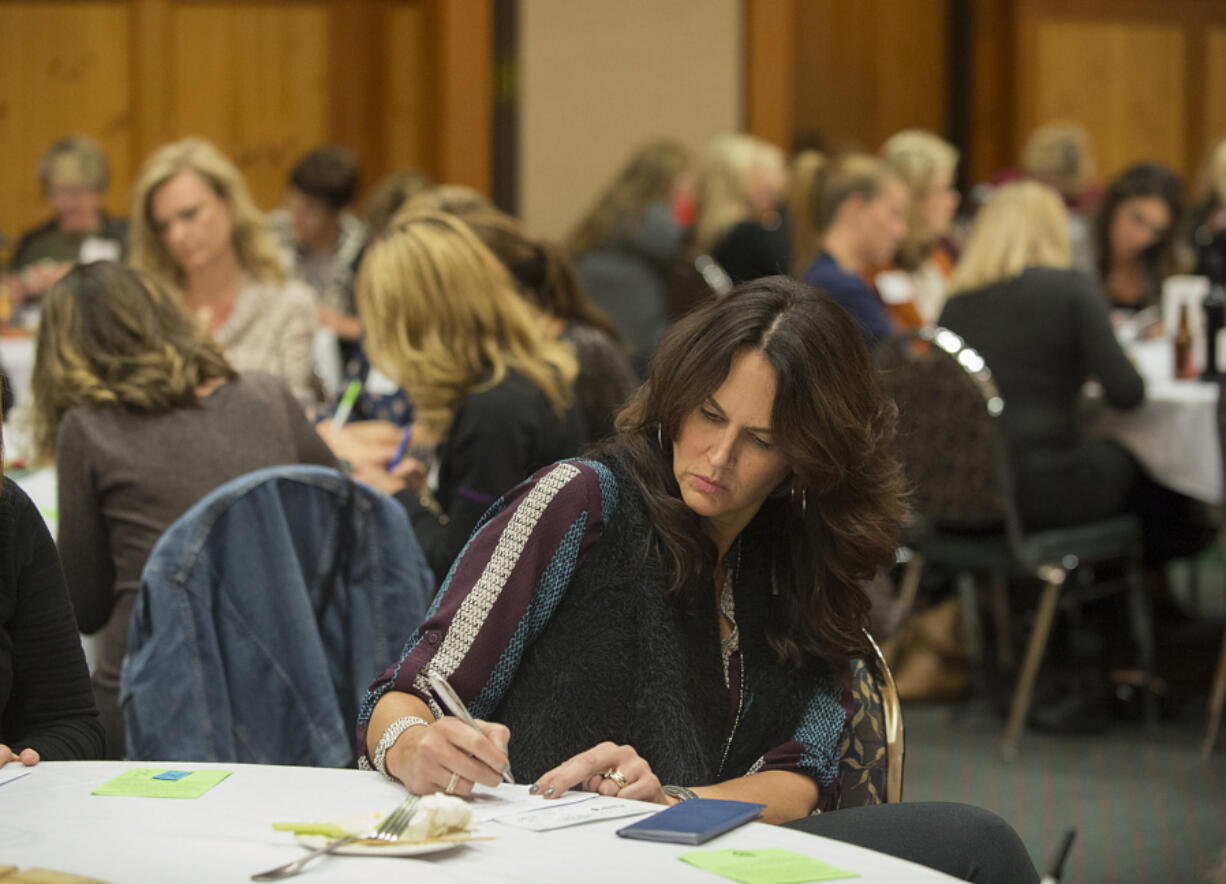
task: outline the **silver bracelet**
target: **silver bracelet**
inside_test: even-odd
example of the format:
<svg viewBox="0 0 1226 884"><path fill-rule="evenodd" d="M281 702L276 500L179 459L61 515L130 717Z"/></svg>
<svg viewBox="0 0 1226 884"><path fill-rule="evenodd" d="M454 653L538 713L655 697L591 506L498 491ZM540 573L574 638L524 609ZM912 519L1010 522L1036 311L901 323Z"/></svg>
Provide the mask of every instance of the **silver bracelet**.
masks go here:
<svg viewBox="0 0 1226 884"><path fill-rule="evenodd" d="M693 790L687 787L669 784L661 787L663 792L668 796L676 798L680 801L683 801L700 797Z"/></svg>
<svg viewBox="0 0 1226 884"><path fill-rule="evenodd" d="M385 765L386 754L403 733L412 726L427 726L431 723L417 716L404 716L393 721L385 730L376 745L372 760L374 768L388 779L395 780L387 771Z"/></svg>

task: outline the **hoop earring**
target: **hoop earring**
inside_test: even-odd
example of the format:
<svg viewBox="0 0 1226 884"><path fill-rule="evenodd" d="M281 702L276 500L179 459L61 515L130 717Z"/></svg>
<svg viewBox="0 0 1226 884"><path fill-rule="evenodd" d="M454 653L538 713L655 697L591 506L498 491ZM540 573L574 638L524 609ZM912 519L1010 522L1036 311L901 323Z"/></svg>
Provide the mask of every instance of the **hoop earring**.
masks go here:
<svg viewBox="0 0 1226 884"><path fill-rule="evenodd" d="M805 518L807 506L806 489L802 488L800 497L801 519ZM793 484L791 491L791 497L794 506L796 495L796 486Z"/></svg>
<svg viewBox="0 0 1226 884"><path fill-rule="evenodd" d="M657 440L660 448L663 449L664 445L662 435L662 422L657 425Z"/></svg>

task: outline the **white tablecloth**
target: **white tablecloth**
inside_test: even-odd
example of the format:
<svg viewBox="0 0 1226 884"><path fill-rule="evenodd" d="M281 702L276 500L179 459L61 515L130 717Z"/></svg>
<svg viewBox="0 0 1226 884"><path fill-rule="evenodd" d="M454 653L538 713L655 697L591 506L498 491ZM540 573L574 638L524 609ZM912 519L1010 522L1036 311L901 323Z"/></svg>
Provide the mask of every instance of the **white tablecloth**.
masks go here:
<svg viewBox="0 0 1226 884"><path fill-rule="evenodd" d="M1098 400L1087 404L1085 418L1089 434L1115 439L1134 455L1154 480L1174 490L1211 504L1223 502L1223 473L1217 414L1218 384L1209 382L1173 379L1173 347L1168 339L1132 343L1127 349L1146 384L1146 401L1137 409L1127 412L1114 411Z"/></svg>
<svg viewBox="0 0 1226 884"><path fill-rule="evenodd" d="M401 787L372 772L270 766L133 763L129 762L63 762L37 764L28 775L0 786L0 857L3 863L73 872L112 882L236 882L303 854L290 833L273 831L272 822L320 821L339 816L389 811L404 797ZM751 849L783 846L861 875L856 882L949 882L949 876L844 843L759 823L746 825L698 847L625 840L613 833L631 820L617 819L537 834L493 821L480 824L479 833L494 837L421 858L330 857L317 860L301 880L323 882L523 882L527 884L546 882L689 882L715 884L723 879L679 861L677 855L693 849ZM233 775L197 800L91 796L98 785L132 767L227 768ZM500 787L523 797L526 788Z"/></svg>

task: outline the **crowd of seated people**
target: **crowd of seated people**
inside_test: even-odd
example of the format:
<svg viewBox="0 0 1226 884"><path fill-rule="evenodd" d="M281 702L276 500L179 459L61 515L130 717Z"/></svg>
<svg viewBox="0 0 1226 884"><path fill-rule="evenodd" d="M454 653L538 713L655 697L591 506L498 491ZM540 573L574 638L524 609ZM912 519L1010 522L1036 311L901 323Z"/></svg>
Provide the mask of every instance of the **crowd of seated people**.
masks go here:
<svg viewBox="0 0 1226 884"><path fill-rule="evenodd" d="M42 605L75 648L67 623L103 637L89 691L75 651L48 677L62 703L32 717L29 635L17 640L0 677L0 762L124 755L120 669L142 568L159 536L181 514L223 482L264 466L306 462L341 468L402 503L440 588L434 609L406 646L406 658L375 681L357 728L364 761L415 790L465 794L512 762L548 798L574 786L669 804L693 794L759 800L776 823L838 807L834 752L849 715L847 667L870 652L864 578L891 564L906 506L889 415L867 353L890 335L939 321L983 355L1009 405L1003 421L1026 528L1058 527L1138 510L1149 542L1181 507L1119 443L1080 436L1075 411L1084 382L1093 378L1118 410L1140 406L1145 386L1115 337L1110 311L1158 304L1164 279L1194 265L1219 269L1226 232L1226 145L1218 149L1208 192L1189 225L1180 177L1157 163L1134 164L1099 192L1083 176L1062 189L1046 161L1077 129L1046 131L1012 180L984 190L968 237L958 237L957 149L932 132L900 131L875 154L801 152L795 158L746 134L721 135L700 151L665 139L639 149L560 244L533 234L478 193L401 171L374 189L364 223L348 212L359 190L359 165L345 148L315 148L292 166L281 212L261 213L235 164L209 142L193 137L158 148L141 167L131 193L130 229L101 212L106 160L88 138L57 141L38 168L54 218L22 239L5 286L15 303L38 302L37 356L32 385L33 457L56 468L63 582L20 490L7 481L0 501L6 574L38 573L16 603ZM482 735L445 719L418 675L435 656L482 723ZM314 336L323 326L340 338L351 396L320 388ZM676 268L709 259L727 280L700 290L696 308L677 319ZM577 702L560 721L532 715L562 678ZM966 855L924 855L919 835L891 847L944 868L961 867ZM752 690L755 706L728 738L726 716ZM997 880L1034 880L1007 850ZM934 825L978 825L937 808L928 809ZM17 637L21 619L6 596L3 627Z"/></svg>

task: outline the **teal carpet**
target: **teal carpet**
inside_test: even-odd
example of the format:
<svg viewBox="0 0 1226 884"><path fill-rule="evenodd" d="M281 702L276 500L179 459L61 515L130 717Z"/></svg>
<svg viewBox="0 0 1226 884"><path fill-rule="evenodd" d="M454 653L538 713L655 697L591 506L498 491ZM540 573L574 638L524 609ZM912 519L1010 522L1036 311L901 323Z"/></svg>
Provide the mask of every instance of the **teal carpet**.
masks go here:
<svg viewBox="0 0 1226 884"><path fill-rule="evenodd" d="M904 709L906 733L905 800L963 801L996 811L1016 828L1041 873L1066 826L1079 830L1062 881L1089 884L1112 882L1204 884L1226 848L1226 739L1206 766L1199 758L1199 748L1205 715L1189 713L1150 736L1140 725L1120 724L1105 734L1092 737L1057 737L1027 732L1018 761L1005 763L1000 752L1001 722L991 717L960 715L954 706L918 706Z"/></svg>
<svg viewBox="0 0 1226 884"><path fill-rule="evenodd" d="M1171 700L1159 728L1151 734L1139 723L1120 722L1100 736L1060 737L1025 731L1018 760L1005 763L999 746L1004 722L987 712L971 712L959 704L905 706L906 754L904 797L907 801L938 800L966 802L988 808L1008 820L1020 834L1041 874L1067 826L1079 830L1062 881L1071 884L1226 884L1226 733L1220 734L1217 749L1207 764L1198 753L1206 729L1209 682L1222 639L1226 605L1226 542L1221 537L1197 563L1199 593L1190 588L1188 565L1171 568L1171 589L1192 617L1184 624L1157 626L1159 670L1171 683Z"/></svg>

